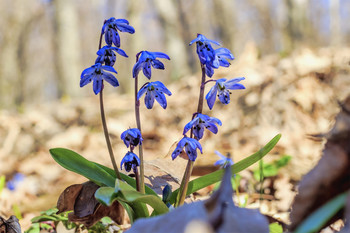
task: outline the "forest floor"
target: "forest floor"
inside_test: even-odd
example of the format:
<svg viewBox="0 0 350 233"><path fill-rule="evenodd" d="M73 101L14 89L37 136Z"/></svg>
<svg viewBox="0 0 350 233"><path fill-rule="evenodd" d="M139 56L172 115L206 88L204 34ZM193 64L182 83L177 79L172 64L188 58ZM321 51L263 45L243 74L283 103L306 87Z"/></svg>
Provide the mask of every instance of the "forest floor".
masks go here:
<svg viewBox="0 0 350 233"><path fill-rule="evenodd" d="M328 132L334 123L334 118L340 109L338 103L350 94L349 64L350 58L350 48L335 49L323 48L315 50L301 49L286 57L278 55L269 55L259 59L255 46L247 46L245 53L227 69L219 69L213 78L224 78L247 77L243 82L247 90L233 91L230 104L226 106L218 102L210 112L205 104L204 113L220 119L222 124L217 135L206 133L202 140L203 152L196 162L195 176L215 169L213 164L218 158L213 151L217 150L223 154L230 152L236 162L257 151L276 135L281 133L282 137L278 144L263 160L266 164L288 155L292 157L288 165L280 169L277 176L267 178L264 184L264 195L260 195L258 182L254 179L253 172L257 165L241 173L240 192L240 199L248 197L247 208L260 208L260 211L288 223L290 206L295 195L298 182L320 159L324 141L315 139L310 135ZM74 150L88 159L110 166L109 159L100 122L99 101L96 95L82 99L66 100L27 107L22 113L0 110L0 176L5 175L7 180L11 180L17 172L23 174L24 178L13 191L5 187L0 194L0 215L6 218L13 214L16 207L22 215L20 222L24 230L30 226L30 219L47 209L54 207L61 192L71 184L86 182L85 178L68 171L56 164L49 153L49 148L62 147ZM158 159L163 161L170 166L174 176L181 177L183 163L180 158L172 162L170 155L173 144L181 138L184 125L189 122L196 108L199 89L199 75L182 78L167 85L173 94L168 99L168 106L166 111L156 104L152 111L145 108L142 101L141 113L145 155L147 161ZM135 127L133 100L133 94L121 95L110 91L105 96L105 107L108 125L117 162L121 160L127 150L120 137L121 133L129 127ZM196 198L206 197L212 188L199 191ZM243 202L236 197L236 203ZM164 171L171 169L163 166Z"/></svg>

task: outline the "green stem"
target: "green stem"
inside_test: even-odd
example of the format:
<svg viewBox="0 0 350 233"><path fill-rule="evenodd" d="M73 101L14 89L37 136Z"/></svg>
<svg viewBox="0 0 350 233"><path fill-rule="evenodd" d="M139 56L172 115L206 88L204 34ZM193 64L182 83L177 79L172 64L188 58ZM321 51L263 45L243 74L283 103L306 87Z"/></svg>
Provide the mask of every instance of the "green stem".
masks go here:
<svg viewBox="0 0 350 233"><path fill-rule="evenodd" d="M181 205L184 203L187 193L188 185L190 178L193 169L194 161L188 160L188 161L184 175L182 180L177 198L176 205L176 207ZM205 68L203 64L201 64L202 75L201 80L200 91L198 104L197 109L197 114L202 113L203 109L204 96L205 84L206 79ZM193 138L193 129L191 129L190 137ZM192 120L193 118L196 115L193 115Z"/></svg>
<svg viewBox="0 0 350 233"><path fill-rule="evenodd" d="M137 98L138 88L138 74L135 78L135 115L137 127L141 133L140 109L140 102ZM139 146L140 170L139 178L140 186L140 191L141 193L145 193L144 180L144 165L143 152L143 148L141 143Z"/></svg>
<svg viewBox="0 0 350 233"><path fill-rule="evenodd" d="M105 116L103 100L103 88L100 92L100 106L101 118L104 131L105 138L111 161L115 172L118 179L122 179L119 172L114 156L113 151L110 140L107 126Z"/></svg>

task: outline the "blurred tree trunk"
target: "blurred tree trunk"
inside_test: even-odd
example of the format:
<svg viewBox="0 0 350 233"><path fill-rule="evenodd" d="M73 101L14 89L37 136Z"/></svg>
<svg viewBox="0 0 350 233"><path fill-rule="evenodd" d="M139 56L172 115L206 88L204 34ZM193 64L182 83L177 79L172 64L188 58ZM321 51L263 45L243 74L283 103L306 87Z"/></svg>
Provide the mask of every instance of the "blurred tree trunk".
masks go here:
<svg viewBox="0 0 350 233"><path fill-rule="evenodd" d="M181 35L181 29L180 29L183 25L179 23L180 21L178 13L179 11L177 8L180 6L173 0L163 1L165 0L153 0L153 3L158 14L159 21L164 29L165 43L166 49L171 56L173 69L172 75L171 73L172 78L177 78L184 75L188 73L189 69L186 56L187 54L186 50L188 49L186 43Z"/></svg>
<svg viewBox="0 0 350 233"><path fill-rule="evenodd" d="M189 46L189 43L196 37L196 33L192 31L191 32L190 23L188 18L188 14L192 14L192 11L190 11L184 6L184 2L182 1L188 1L186 0L179 0L174 2L177 4L176 10L177 8L178 12L177 13L179 17L181 27L180 28L181 36L183 39L185 46L186 54L188 67L190 68L191 73L193 73L197 70L196 67L196 60L193 53L190 48L186 48L186 46Z"/></svg>
<svg viewBox="0 0 350 233"><path fill-rule="evenodd" d="M15 105L18 93L21 93L22 85L21 80L23 76L22 71L19 60L19 44L20 34L22 27L24 21L25 23L25 10L26 4L21 4L21 2L15 0L11 1L7 0L7 1L1 3L2 7L6 7L9 11L3 11L2 16L5 24L1 25L2 37L2 41L0 49L0 72L1 104L1 108L8 107L12 107Z"/></svg>
<svg viewBox="0 0 350 233"><path fill-rule="evenodd" d="M287 22L284 28L283 32L284 48L288 52L299 46L303 43L305 44L309 41L311 42L317 39L314 31L311 26L309 19L307 17L307 12L309 5L308 0L301 0L297 1L293 0L285 0Z"/></svg>
<svg viewBox="0 0 350 233"><path fill-rule="evenodd" d="M340 4L339 0L332 0L329 2L330 6L330 44L333 46L339 46L341 43L342 37L341 24L340 26L341 21L340 14Z"/></svg>
<svg viewBox="0 0 350 233"><path fill-rule="evenodd" d="M219 36L221 40L222 46L225 47L229 48L231 51L234 47L234 35L235 31L234 14L234 8L233 1L219 0L213 0L213 11L212 11L214 22L214 31L216 31Z"/></svg>
<svg viewBox="0 0 350 233"><path fill-rule="evenodd" d="M55 69L57 77L58 91L59 97L66 96L76 96L78 92L81 69L79 56L80 52L79 40L78 33L79 35L78 19L73 2L68 0L54 0L54 22L55 30L54 41L55 65Z"/></svg>

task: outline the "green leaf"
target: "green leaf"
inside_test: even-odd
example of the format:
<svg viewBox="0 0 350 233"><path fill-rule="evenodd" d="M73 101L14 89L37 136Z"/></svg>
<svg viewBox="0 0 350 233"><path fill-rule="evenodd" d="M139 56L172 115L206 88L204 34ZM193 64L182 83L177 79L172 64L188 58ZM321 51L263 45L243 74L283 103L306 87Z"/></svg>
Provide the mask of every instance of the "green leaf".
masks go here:
<svg viewBox="0 0 350 233"><path fill-rule="evenodd" d="M283 233L283 227L277 223L276 222L274 223L269 224L269 233Z"/></svg>
<svg viewBox="0 0 350 233"><path fill-rule="evenodd" d="M270 163L262 163L262 171L261 171L260 167L253 170L253 175L255 180L260 181L260 174L262 173L263 175L263 177L272 177L278 175L278 173L279 169L287 165L291 159L292 157L288 155L285 155L281 157L281 158Z"/></svg>
<svg viewBox="0 0 350 233"><path fill-rule="evenodd" d="M88 160L83 157L75 152L67 149L61 148L55 148L49 150L54 160L63 167L71 171L81 175L101 186L108 186L113 187L115 181L115 177L114 177L99 166Z"/></svg>
<svg viewBox="0 0 350 233"><path fill-rule="evenodd" d="M151 206L157 214L162 214L168 212L168 208L161 200L158 196L151 195L147 194L143 194L131 188L122 181L116 180L115 188L107 187L102 187L97 190L95 194L95 198L106 205L111 205L115 200L126 203L130 206L137 217L148 217L149 213L146 214L145 210L143 208L144 204L147 204Z"/></svg>
<svg viewBox="0 0 350 233"><path fill-rule="evenodd" d="M124 180L131 186L136 190L136 180L133 178L128 176L128 175L121 173L120 174L121 176L123 180ZM115 178L116 178L116 175L114 170L110 168L100 164L93 162L96 166L98 166L103 169ZM153 195L158 196L156 192L152 189L146 185L145 186L145 190L146 194L150 194Z"/></svg>
<svg viewBox="0 0 350 233"><path fill-rule="evenodd" d="M37 216L31 219L32 224L33 223L37 223L47 221L57 221L57 218L53 217L54 216L44 215L40 215L42 216Z"/></svg>
<svg viewBox="0 0 350 233"><path fill-rule="evenodd" d="M314 212L301 223L294 233L307 233L318 232L324 224L328 222L340 209L344 207L348 193L348 192L339 195L328 202Z"/></svg>
<svg viewBox="0 0 350 233"><path fill-rule="evenodd" d="M233 175L245 169L255 163L261 159L269 152L270 152L280 139L282 134L278 134L269 142L261 149L257 152L246 158L234 164L231 169L232 169L232 175ZM201 189L217 182L220 181L223 175L224 171L225 170L221 169L219 170L211 173L198 178L193 180L188 183L188 187L187 194L188 195ZM174 190L170 199L170 203L173 204L175 203L176 197L180 189L176 189L175 192Z"/></svg>
<svg viewBox="0 0 350 233"><path fill-rule="evenodd" d="M4 175L0 176L0 193L1 193L5 185L6 181L6 179Z"/></svg>

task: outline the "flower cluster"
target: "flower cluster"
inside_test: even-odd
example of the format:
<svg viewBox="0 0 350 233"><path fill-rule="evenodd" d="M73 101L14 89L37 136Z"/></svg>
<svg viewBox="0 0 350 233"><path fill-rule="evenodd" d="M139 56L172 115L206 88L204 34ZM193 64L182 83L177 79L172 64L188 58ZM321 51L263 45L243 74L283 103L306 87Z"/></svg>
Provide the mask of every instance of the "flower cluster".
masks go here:
<svg viewBox="0 0 350 233"><path fill-rule="evenodd" d="M238 83L246 78L236 78L228 80L224 78L216 80L213 79L206 81L206 75L210 78L214 75L214 69L218 69L220 67L230 67L229 59L233 61L234 57L229 49L222 47L215 49L211 45L221 46L218 42L208 39L203 34L198 34L196 38L191 41L189 45L196 43L196 50L201 64L204 80L202 77L201 90L202 100L204 93L204 86L211 81L215 81L215 85L210 90L205 97L209 108L211 110L215 103L217 95L220 101L220 102L226 105L230 102L230 96L231 92L228 90L245 89L245 88L242 84ZM217 118L206 115L201 112L193 113L193 119L185 125L183 132L184 137L178 143L176 148L172 154L172 159L174 159L179 155L184 152L186 153L189 160L194 161L197 157L197 148L202 152L202 148L199 142L203 137L205 128L215 134L219 131L217 125L221 126L222 122ZM190 130L190 137L186 137L186 133ZM203 111L201 107L199 111Z"/></svg>
<svg viewBox="0 0 350 233"><path fill-rule="evenodd" d="M198 44L197 45L197 53L200 61L203 66L204 66L206 75L209 77L212 77L214 73L214 69L218 69L220 66L227 67L231 64L226 60L228 59L233 61L234 57L230 51L226 48L222 48L214 49L211 45L211 44L220 45L219 43L213 40L211 40L207 39L204 35L198 34L196 39L192 40L189 45L191 45L194 43Z"/></svg>
<svg viewBox="0 0 350 233"><path fill-rule="evenodd" d="M210 90L207 94L206 97L207 103L209 108L212 109L215 102L217 95L221 103L225 104L225 105L230 103L230 96L231 92L229 90L245 89L245 88L242 84L238 83L246 78L242 77L240 78L236 78L228 80L224 78L220 79L217 80L215 84Z"/></svg>
<svg viewBox="0 0 350 233"><path fill-rule="evenodd" d="M117 72L113 67L116 61L116 53L124 57L128 57L126 53L120 48L120 39L118 31L123 32L127 32L133 34L135 31L133 27L129 25L128 21L124 19L116 19L113 17L107 20L106 20L102 28L102 35L105 34L105 41L107 45L101 48L97 52L98 56L95 61L95 64L88 68L83 71L81 75L80 87L82 87L93 81L93 90L96 95L102 91L104 86L103 83L103 79L109 83L114 87L119 86L118 81L113 74L108 72L113 72L117 74ZM116 47L112 47L113 43Z"/></svg>
<svg viewBox="0 0 350 233"><path fill-rule="evenodd" d="M121 162L121 169L124 165L126 171L129 172L131 168L135 171L135 170L140 164L140 160L136 154L133 151L135 147L142 144L143 139L140 130L136 128L132 128L125 131L121 134L121 138L128 149L129 147L131 151L127 152L127 153L124 157Z"/></svg>

